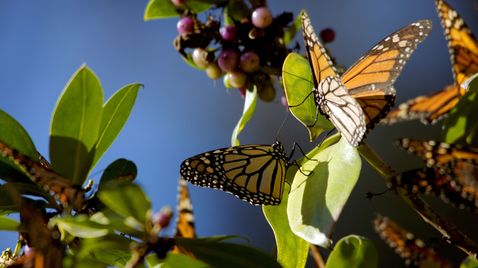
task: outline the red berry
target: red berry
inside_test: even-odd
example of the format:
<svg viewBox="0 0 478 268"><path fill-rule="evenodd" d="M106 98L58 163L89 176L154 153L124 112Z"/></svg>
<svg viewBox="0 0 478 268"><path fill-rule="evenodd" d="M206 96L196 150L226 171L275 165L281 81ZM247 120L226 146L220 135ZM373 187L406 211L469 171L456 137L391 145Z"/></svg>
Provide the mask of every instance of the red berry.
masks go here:
<svg viewBox="0 0 478 268"><path fill-rule="evenodd" d="M227 25L227 26L221 28L220 31L221 36L223 40L228 41L235 41L237 37L237 28L231 25Z"/></svg>
<svg viewBox="0 0 478 268"><path fill-rule="evenodd" d="M254 52L253 51L249 51L244 53L243 53L240 58L240 68L244 71L248 73L252 73L258 70L260 66L260 59L258 55Z"/></svg>
<svg viewBox="0 0 478 268"><path fill-rule="evenodd" d="M224 72L228 72L232 71L237 67L239 59L239 53L235 50L231 49L227 49L223 51L222 51L217 60L219 66Z"/></svg>
<svg viewBox="0 0 478 268"><path fill-rule="evenodd" d="M192 18L188 17L184 17L180 19L177 24L177 29L180 34L186 34L193 33L194 31L194 21Z"/></svg>
<svg viewBox="0 0 478 268"><path fill-rule="evenodd" d="M334 41L335 37L335 31L333 29L329 28L325 28L320 32L320 36L322 40L324 43L328 43Z"/></svg>
<svg viewBox="0 0 478 268"><path fill-rule="evenodd" d="M158 225L162 228L164 228L168 226L172 218L173 214L173 210L170 206L166 206L162 208L161 209L161 210L153 215L153 222Z"/></svg>
<svg viewBox="0 0 478 268"><path fill-rule="evenodd" d="M209 62L208 61L208 51L202 48L195 48L192 54L192 59L195 64L200 68L206 68Z"/></svg>
<svg viewBox="0 0 478 268"><path fill-rule="evenodd" d="M240 71L235 71L230 73L230 77L229 81L232 87L239 88L241 88L245 86L247 81L247 77L246 74Z"/></svg>
<svg viewBox="0 0 478 268"><path fill-rule="evenodd" d="M255 9L252 14L252 21L253 25L259 28L265 28L269 26L272 23L273 19L272 15L270 11L267 7L260 7L256 9Z"/></svg>

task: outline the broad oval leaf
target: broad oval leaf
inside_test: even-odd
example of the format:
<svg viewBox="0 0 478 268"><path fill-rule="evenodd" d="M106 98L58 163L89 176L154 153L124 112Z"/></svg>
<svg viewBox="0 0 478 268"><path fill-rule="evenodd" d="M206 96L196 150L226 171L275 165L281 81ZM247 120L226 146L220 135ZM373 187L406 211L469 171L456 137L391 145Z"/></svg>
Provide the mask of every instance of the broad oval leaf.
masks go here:
<svg viewBox="0 0 478 268"><path fill-rule="evenodd" d="M123 158L121 158L116 160L110 164L108 166L103 173L100 180L98 187L101 190L107 183L117 181L127 181L132 182L136 178L137 174L137 168L134 162Z"/></svg>
<svg viewBox="0 0 478 268"><path fill-rule="evenodd" d="M242 268L246 267L253 268L266 267L270 268L281 267L274 259L273 257L259 250L243 245L221 242L215 239L207 239L209 238L201 239L174 238L177 245L186 249L192 253L196 257L205 263L214 267Z"/></svg>
<svg viewBox="0 0 478 268"><path fill-rule="evenodd" d="M324 247L328 247L331 242L329 238L339 217L341 212L347 201L359 177L361 166L361 160L357 150L347 143L346 139L341 139L336 144L326 147L329 142L324 142L322 146L314 149L306 155L312 160L305 159L301 162L302 172L297 172L291 187L287 209L289 223L293 232L307 241L311 243Z"/></svg>
<svg viewBox="0 0 478 268"><path fill-rule="evenodd" d="M477 133L478 125L478 102L478 74L476 74L468 79L464 86L468 86L468 91L448 114L444 122L444 129L443 131L445 142L450 143L466 143L472 145L478 145L478 137Z"/></svg>
<svg viewBox="0 0 478 268"><path fill-rule="evenodd" d="M309 62L302 56L296 53L290 53L285 59L282 70L283 83L287 100L291 113L308 129L310 140L313 141L325 130L333 128L333 125L323 116L319 112L314 100L313 88L314 88L312 73Z"/></svg>
<svg viewBox="0 0 478 268"><path fill-rule="evenodd" d="M477 268L478 266L478 261L475 257L471 256L469 256L460 264L460 268Z"/></svg>
<svg viewBox="0 0 478 268"><path fill-rule="evenodd" d="M171 0L150 0L146 8L144 15L144 20L146 21L156 19L175 17L179 17L180 13L177 7L172 4ZM187 0L187 6L189 10L194 12L199 13L208 9L214 1L207 1L191 0Z"/></svg>
<svg viewBox="0 0 478 268"><path fill-rule="evenodd" d="M126 218L130 218L134 219L140 228L144 228L144 224L146 223L146 215L150 212L151 204L149 200L141 188L137 185L130 183L118 183L114 184L108 183L108 187L104 187L98 194L99 199L108 207L113 211Z"/></svg>
<svg viewBox="0 0 478 268"><path fill-rule="evenodd" d="M257 99L257 89L254 85L252 90L246 90L246 95L245 97L243 113L236 126L233 131L231 139L231 144L232 146L236 146L241 145L239 141L238 136L242 131L247 123L252 117L254 113L256 105Z"/></svg>
<svg viewBox="0 0 478 268"><path fill-rule="evenodd" d="M76 237L85 238L93 238L102 237L106 235L113 230L109 230L108 226L91 220L85 215L78 215L74 216L53 218L50 221L51 224L55 224L59 228L62 233L66 231L68 233Z"/></svg>
<svg viewBox="0 0 478 268"><path fill-rule="evenodd" d="M206 268L212 266L205 264L205 263L186 255L182 254L172 253L168 253L166 258L159 260L155 254L151 254L146 257L145 260L149 268L181 268L185 267L192 268Z"/></svg>
<svg viewBox="0 0 478 268"><path fill-rule="evenodd" d="M287 212L288 194L290 191L290 184L286 183L284 186L284 193L281 202L278 206L263 206L263 212L273 231L276 240L277 254L277 261L285 268L305 267L309 249L309 243L293 233L290 227L287 217ZM297 166L290 166L287 171L287 178L292 178L287 182L292 181L293 176L297 170Z"/></svg>
<svg viewBox="0 0 478 268"><path fill-rule="evenodd" d="M131 84L125 86L119 90L112 96L110 98L103 107L103 111L100 125L98 138L96 143L94 159L91 167L92 169L100 158L113 142L125 124L128 119L136 99L139 89L143 86L140 84Z"/></svg>
<svg viewBox="0 0 478 268"><path fill-rule="evenodd" d="M92 261L100 262L111 266L122 267L127 263L131 256L130 249L130 244L132 240L120 235L109 234L107 236L99 238L95 238L81 239L80 247L74 254L70 255L73 259L73 263L82 263Z"/></svg>
<svg viewBox="0 0 478 268"><path fill-rule="evenodd" d="M53 114L50 131L50 158L53 169L65 177L71 179L74 184L81 185L85 181L86 177L90 170L94 155L94 149L96 145L101 120L103 100L103 91L99 81L95 74L84 64L72 77L66 86L58 101Z"/></svg>
<svg viewBox="0 0 478 268"><path fill-rule="evenodd" d="M326 268L342 267L353 268L371 268L378 267L378 256L376 248L372 241L364 237L359 236L355 235L350 235L339 240L339 241L330 254L326 264Z"/></svg>
<svg viewBox="0 0 478 268"><path fill-rule="evenodd" d="M0 215L0 230L7 231L18 231L18 228L20 224L19 222L13 219L6 216Z"/></svg>

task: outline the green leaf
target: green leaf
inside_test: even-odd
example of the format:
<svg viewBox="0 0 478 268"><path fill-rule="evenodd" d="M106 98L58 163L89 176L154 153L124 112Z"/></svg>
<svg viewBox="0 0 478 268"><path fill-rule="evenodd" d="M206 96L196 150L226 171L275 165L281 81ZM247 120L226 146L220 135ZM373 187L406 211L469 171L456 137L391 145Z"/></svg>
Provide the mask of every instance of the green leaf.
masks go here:
<svg viewBox="0 0 478 268"><path fill-rule="evenodd" d="M8 217L1 215L0 216L0 230L5 231L18 231L18 228L20 223L17 221Z"/></svg>
<svg viewBox="0 0 478 268"><path fill-rule="evenodd" d="M106 103L103 107L103 110L100 127L96 146L94 159L91 168L95 165L100 158L113 142L125 124L128 119L136 99L139 89L143 86L140 84L129 84L117 91Z"/></svg>
<svg viewBox="0 0 478 268"><path fill-rule="evenodd" d="M107 225L96 222L91 220L85 215L75 215L77 216L60 217L51 219L50 222L58 227L62 233L65 231L72 235L76 237L85 238L91 238L102 237L106 235L111 231Z"/></svg>
<svg viewBox="0 0 478 268"><path fill-rule="evenodd" d="M248 18L252 12L247 5L246 5L244 1L240 0L229 0L227 5L225 9L226 13L225 11L224 17L225 25L234 25L232 21L240 21L244 19L244 18Z"/></svg>
<svg viewBox="0 0 478 268"><path fill-rule="evenodd" d="M478 128L478 105L478 74L471 77L464 83L468 88L468 92L463 96L452 110L448 114L444 122L444 131L443 131L445 142L450 143L466 143L472 145L478 145L478 136L476 132Z"/></svg>
<svg viewBox="0 0 478 268"><path fill-rule="evenodd" d="M4 143L10 147L15 149L21 153L28 156L33 159L39 159L40 155L34 145L32 140L22 125L7 113L0 109L0 142ZM1 178L7 181L30 182L30 179L24 174L22 169L18 168L16 164L5 158L0 155L0 178Z"/></svg>
<svg viewBox="0 0 478 268"><path fill-rule="evenodd" d="M475 257L471 256L469 256L460 264L460 268L477 268L478 266L478 261Z"/></svg>
<svg viewBox="0 0 478 268"><path fill-rule="evenodd" d="M171 0L150 0L146 8L144 15L144 20L147 21L155 19L160 19L164 18L177 17L184 12L182 11L172 4ZM208 9L214 1L209 1L187 0L187 9L196 13L199 13Z"/></svg>
<svg viewBox="0 0 478 268"><path fill-rule="evenodd" d="M81 185L85 180L91 166L95 152L94 151L98 137L98 133L102 116L103 92L99 81L95 74L84 64L72 77L66 86L56 105L53 115L50 132L50 158L53 169L65 177L71 179L74 184Z"/></svg>
<svg viewBox="0 0 478 268"><path fill-rule="evenodd" d="M232 133L231 142L232 146L236 146L240 145L240 143L238 139L238 136L242 131L247 123L252 117L254 113L256 105L257 99L257 89L254 85L252 90L246 90L246 94L245 99L243 113Z"/></svg>
<svg viewBox="0 0 478 268"><path fill-rule="evenodd" d="M110 234L104 237L99 238L85 239L80 239L80 249L74 254L75 262L91 260L95 260L110 265L118 267L123 267L127 262L131 256L130 251L130 243L133 241L123 236Z"/></svg>
<svg viewBox="0 0 478 268"><path fill-rule="evenodd" d="M160 268L158 267L165 268L181 268L185 267L192 268L205 268L210 266L198 260L186 255L173 253L169 253L164 260L159 260L155 254L151 254L146 257L146 262L149 267Z"/></svg>
<svg viewBox="0 0 478 268"><path fill-rule="evenodd" d="M284 35L283 40L284 38L284 44L287 45L293 40L296 35L298 30L300 29L302 24L301 17L301 16L304 11L305 10L301 10L292 24L284 31Z"/></svg>
<svg viewBox="0 0 478 268"><path fill-rule="evenodd" d="M314 88L312 73L309 62L302 56L296 53L290 53L286 58L283 65L282 74L285 93L291 113L308 129L309 133L310 141L314 140L325 130L333 128L333 125L323 116L319 112L314 100L313 88Z"/></svg>
<svg viewBox="0 0 478 268"><path fill-rule="evenodd" d="M355 268L371 268L378 267L378 256L376 248L372 241L366 238L360 236L354 235L350 235L341 239L334 248L329 257L326 264L326 268L342 267Z"/></svg>
<svg viewBox="0 0 478 268"><path fill-rule="evenodd" d="M133 237L141 237L145 233L134 228L136 226L131 226L131 224L122 216L109 209L103 209L103 210L92 215L90 219L93 221L106 225L108 225L108 229L117 231L121 233L126 234Z"/></svg>
<svg viewBox="0 0 478 268"><path fill-rule="evenodd" d="M309 249L309 243L293 233L290 227L287 217L287 212L288 194L290 191L290 184L286 183L284 186L284 193L280 205L276 206L263 206L263 212L273 231L276 240L277 254L277 261L285 268L305 267ZM287 180L291 182L294 175L297 170L297 166L290 166L287 171Z"/></svg>
<svg viewBox="0 0 478 268"><path fill-rule="evenodd" d="M136 178L137 174L137 168L134 162L126 159L120 158L111 163L105 170L101 176L98 188L100 191L107 183L112 182L125 181L132 182Z"/></svg>
<svg viewBox="0 0 478 268"><path fill-rule="evenodd" d="M360 173L361 165L361 159L356 149L350 145L345 139L341 139L336 144L326 147L336 137L334 136L327 140L319 147L306 154L311 160L305 159L301 162L302 172L297 172L291 187L287 211L290 226L294 233L309 242L324 247L328 247L331 242L329 238L332 233L339 216L357 181Z"/></svg>
<svg viewBox="0 0 478 268"><path fill-rule="evenodd" d="M248 267L252 268L267 267L273 268L274 267L281 267L271 256L253 248L247 246L236 244L220 242L215 240L201 239L175 238L176 244L193 253L195 257L209 265L216 267L241 268Z"/></svg>
<svg viewBox="0 0 478 268"><path fill-rule="evenodd" d="M103 188L98 194L99 199L109 208L120 215L126 218L131 218L135 220L132 224L137 224L139 228L143 228L146 221L146 215L150 212L151 204L144 192L139 186L131 183L118 183L114 186L108 184L108 188Z"/></svg>

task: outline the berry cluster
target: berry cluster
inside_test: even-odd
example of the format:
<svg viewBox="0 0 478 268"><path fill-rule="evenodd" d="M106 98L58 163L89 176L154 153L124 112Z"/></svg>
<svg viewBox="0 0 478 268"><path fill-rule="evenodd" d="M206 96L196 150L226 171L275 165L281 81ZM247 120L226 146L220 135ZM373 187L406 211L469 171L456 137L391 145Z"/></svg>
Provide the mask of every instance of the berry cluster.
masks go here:
<svg viewBox="0 0 478 268"><path fill-rule="evenodd" d="M279 75L284 59L291 50L287 48L284 39L284 34L288 26L293 20L293 14L286 12L274 17L263 1L251 1L252 8L243 4L248 9L224 16L224 23L210 15L202 23L194 13L184 8L187 0L171 0L181 13L181 18L176 25L179 34L175 40L175 47L182 55L197 67L206 71L209 78L216 79L224 76L224 84L226 88L237 88L243 96L247 88L254 84L257 88L259 97L264 101L272 101L276 94L273 82L273 77ZM223 15L225 7L217 6Z"/></svg>

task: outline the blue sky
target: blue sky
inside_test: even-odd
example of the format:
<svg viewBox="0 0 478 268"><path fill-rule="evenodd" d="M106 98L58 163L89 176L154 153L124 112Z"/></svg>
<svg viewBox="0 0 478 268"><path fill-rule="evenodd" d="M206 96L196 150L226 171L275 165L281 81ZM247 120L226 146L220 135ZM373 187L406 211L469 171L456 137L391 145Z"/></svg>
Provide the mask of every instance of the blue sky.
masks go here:
<svg viewBox="0 0 478 268"><path fill-rule="evenodd" d="M127 83L136 82L144 84L130 118L123 131L92 173L92 179L99 179L102 169L120 156L134 161L138 167L138 181L150 197L156 210L167 204L175 205L179 165L185 158L207 150L228 146L232 130L242 111L242 100L235 90L225 90L221 80L211 81L204 73L191 68L184 63L172 46L172 41L176 35L176 19L172 19L144 22L142 18L147 1L106 0L102 1L41 1L3 0L0 4L0 107L24 125L42 154L48 155L49 124L56 101L70 77L81 64L86 63L99 76L107 98ZM355 0L287 1L269 1L274 15L285 10L297 14L300 9L306 8L316 29L331 27L336 31L337 39L329 47L339 63L347 66L351 64L383 37L399 28L419 19L430 18L435 26L430 36L417 50L396 82L398 103L414 96L438 90L453 81L446 44L432 1L396 0ZM273 250L273 237L260 209L221 192L191 186L191 190L199 235L236 234L250 237L252 245L268 250ZM379 239L372 231L370 222L375 211L398 219L409 219L408 225L418 232L431 230L393 194L371 201L364 199L367 191L378 192L384 190L383 180L365 164L360 180L337 227L337 238L351 232ZM398 169L409 168L420 163L390 145L394 139L405 136L439 138L438 127L428 128L413 122L389 127L380 126L371 133L368 140L372 146ZM272 103L258 103L256 114L241 136L242 143L273 143L278 128L286 114L278 98ZM308 142L306 130L291 118L278 136L288 148L295 140L308 149L315 145ZM478 31L477 0L451 2L475 32ZM1 232L0 248L14 247L15 235ZM380 249L384 256L393 257L391 251ZM443 212L452 215L453 209L445 207Z"/></svg>

